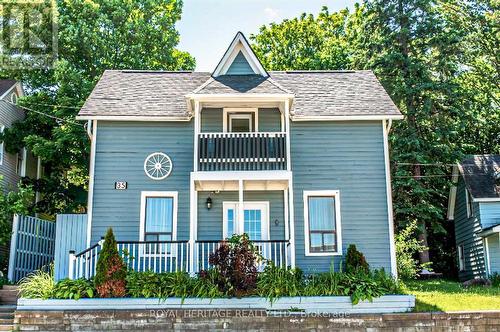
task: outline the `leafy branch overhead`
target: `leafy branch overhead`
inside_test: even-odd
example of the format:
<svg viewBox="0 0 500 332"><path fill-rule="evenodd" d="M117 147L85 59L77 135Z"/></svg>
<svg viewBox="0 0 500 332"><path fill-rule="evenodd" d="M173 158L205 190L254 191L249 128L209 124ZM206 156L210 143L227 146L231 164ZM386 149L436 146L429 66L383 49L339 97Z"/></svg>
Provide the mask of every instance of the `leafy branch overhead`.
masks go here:
<svg viewBox="0 0 500 332"><path fill-rule="evenodd" d="M86 186L88 174L89 154L89 142L82 122L75 124L75 116L105 69L193 70L196 62L189 54L176 49L180 37L174 26L181 16L182 0L119 0L115 1L99 0L77 0L71 1L57 0L58 17L58 60L52 69L38 70L0 70L0 77L15 78L22 81L28 96L19 101L20 104L35 111L27 111L26 119L5 131L6 150L10 152L17 152L21 147L26 146L42 159L45 167L45 182L39 184L43 199L38 206L41 211L48 213L80 211L86 204ZM42 112L67 121L59 121L42 115L35 112Z"/></svg>

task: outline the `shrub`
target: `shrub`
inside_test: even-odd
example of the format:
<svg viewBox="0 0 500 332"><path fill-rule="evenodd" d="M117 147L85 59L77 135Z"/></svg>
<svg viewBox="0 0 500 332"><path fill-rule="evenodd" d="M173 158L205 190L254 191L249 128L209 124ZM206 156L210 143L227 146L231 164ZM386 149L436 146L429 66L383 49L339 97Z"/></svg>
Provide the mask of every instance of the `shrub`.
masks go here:
<svg viewBox="0 0 500 332"><path fill-rule="evenodd" d="M489 278L493 287L500 287L500 274L496 272L489 277L491 278Z"/></svg>
<svg viewBox="0 0 500 332"><path fill-rule="evenodd" d="M421 269L429 266L423 266L413 257L419 252L427 249L415 236L417 225L416 220L410 223L395 236L396 255L397 267L399 278L405 280L412 279L416 279Z"/></svg>
<svg viewBox="0 0 500 332"><path fill-rule="evenodd" d="M241 296L250 294L256 289L257 275L257 267L258 253L246 234L241 235L233 235L229 240L224 242L214 253L210 254L209 261L217 272L219 279L217 282L219 289L222 293L234 296Z"/></svg>
<svg viewBox="0 0 500 332"><path fill-rule="evenodd" d="M53 267L52 265L48 267L48 271L40 270L31 273L19 281L19 290L21 297L30 298L35 298L46 299L50 298L53 294L55 284L54 280L53 271Z"/></svg>
<svg viewBox="0 0 500 332"><path fill-rule="evenodd" d="M105 237L103 247L99 255L96 269L95 282L96 290L100 297L123 297L126 293L126 268L122 258L118 253L116 241L111 228L109 228Z"/></svg>
<svg viewBox="0 0 500 332"><path fill-rule="evenodd" d="M303 288L303 272L299 269L280 268L269 262L264 269L264 271L258 276L257 287L257 291L260 296L268 298L271 303L277 298L284 296L299 296Z"/></svg>
<svg viewBox="0 0 500 332"><path fill-rule="evenodd" d="M179 297L184 298L189 295L192 281L188 274L184 272L161 273L157 273L150 271L140 272L130 271L126 277L127 285L127 293L133 297L141 297L148 298L153 297L163 299L170 297Z"/></svg>
<svg viewBox="0 0 500 332"><path fill-rule="evenodd" d="M208 270L203 270L199 272L198 276L194 279L193 283L192 292L192 296L196 297L209 298L223 297L228 295L220 290L218 283L220 280L220 276L216 269L210 269Z"/></svg>
<svg viewBox="0 0 500 332"><path fill-rule="evenodd" d="M72 299L77 300L81 298L93 298L95 293L95 289L93 284L91 281L81 278L83 279L70 280L72 279L65 279L58 281L55 285L53 292L53 297L57 299Z"/></svg>
<svg viewBox="0 0 500 332"><path fill-rule="evenodd" d="M346 259L346 272L350 273L354 273L358 271L367 272L369 271L369 265L366 260L365 256L358 250L354 244L350 244L347 250Z"/></svg>

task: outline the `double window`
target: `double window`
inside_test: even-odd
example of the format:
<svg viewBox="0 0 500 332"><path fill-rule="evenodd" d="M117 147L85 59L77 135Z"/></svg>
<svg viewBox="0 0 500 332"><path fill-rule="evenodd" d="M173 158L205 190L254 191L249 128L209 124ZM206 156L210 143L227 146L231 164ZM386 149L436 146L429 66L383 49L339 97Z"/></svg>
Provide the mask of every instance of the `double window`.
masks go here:
<svg viewBox="0 0 500 332"><path fill-rule="evenodd" d="M304 191L304 206L305 254L308 256L318 256L339 255L342 253L341 234L339 191Z"/></svg>
<svg viewBox="0 0 500 332"><path fill-rule="evenodd" d="M141 212L140 235L140 241L176 241L177 215L177 192L142 192L141 199Z"/></svg>

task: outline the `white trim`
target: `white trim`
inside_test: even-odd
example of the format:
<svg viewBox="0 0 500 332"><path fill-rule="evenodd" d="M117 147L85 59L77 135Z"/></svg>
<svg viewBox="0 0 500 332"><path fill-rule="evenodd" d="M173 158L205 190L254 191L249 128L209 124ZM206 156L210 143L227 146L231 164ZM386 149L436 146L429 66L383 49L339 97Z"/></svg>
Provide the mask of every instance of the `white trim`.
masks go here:
<svg viewBox="0 0 500 332"><path fill-rule="evenodd" d="M289 237L290 245L290 264L291 268L295 268L296 261L295 256L296 258L295 237L295 230L294 207L294 196L293 179L291 176L289 180L288 193L289 218L289 225L290 239Z"/></svg>
<svg viewBox="0 0 500 332"><path fill-rule="evenodd" d="M253 120L251 116L250 118L250 125L251 129L250 132L258 132L259 128L258 123L258 108L224 108L223 111L223 131L224 133L231 132L231 123L228 123L228 117L229 117L235 113L252 113L254 114L254 118ZM255 122L255 128L253 128L252 120L256 121Z"/></svg>
<svg viewBox="0 0 500 332"><path fill-rule="evenodd" d="M214 181L221 180L261 180L290 180L292 176L292 172L288 171L203 171L201 172L192 172L191 175L193 180L196 181L210 180Z"/></svg>
<svg viewBox="0 0 500 332"><path fill-rule="evenodd" d="M91 232L92 228L93 206L94 180L95 174L95 164L96 152L97 130L97 121L94 120L92 124L92 128L91 147L90 156L89 179L89 187L87 207L87 213L88 217L87 226L87 247L91 247Z"/></svg>
<svg viewBox="0 0 500 332"><path fill-rule="evenodd" d="M190 179L190 222L189 235L190 233L189 242L189 248L190 270L193 275L195 271L195 259L197 259L195 252L195 242L197 239L197 230L198 200L198 193L195 189L195 183L191 172Z"/></svg>
<svg viewBox="0 0 500 332"><path fill-rule="evenodd" d="M458 181L459 177L459 173L458 164L453 166L452 175L452 181L453 185L450 188L449 198L448 203L448 207L447 216L448 220L454 220L454 214L456 202L457 186Z"/></svg>
<svg viewBox="0 0 500 332"><path fill-rule="evenodd" d="M2 143L0 143L0 165L3 165L3 161L5 153L5 144L2 140ZM5 125L0 125L0 134L4 132L5 128Z"/></svg>
<svg viewBox="0 0 500 332"><path fill-rule="evenodd" d="M303 191L304 215L304 236L305 252L305 256L335 256L342 255L342 247L341 224L340 201L340 190L312 190L314 191L306 190ZM311 197L333 197L335 202L335 221L336 241L337 251L333 252L326 252L314 253L310 252L309 233L309 209L308 198Z"/></svg>
<svg viewBox="0 0 500 332"><path fill-rule="evenodd" d="M370 121L391 120L400 120L404 119L404 115L368 115L336 116L295 116L291 116L292 121L296 122L305 121L364 121Z"/></svg>
<svg viewBox="0 0 500 332"><path fill-rule="evenodd" d="M499 233L500 236L500 225L497 225L497 226L490 228L484 231L479 232L478 235L479 236L484 238L496 233Z"/></svg>
<svg viewBox="0 0 500 332"><path fill-rule="evenodd" d="M261 234L262 240L270 240L270 205L269 201L243 201L243 206L242 210L249 209L261 210L261 214L262 218L261 223ZM227 233L227 210L231 208L234 210L235 226L234 230L234 234L244 234L244 218L242 218L243 222L239 219L239 210L240 203L233 201L223 201L223 228L222 237L223 239L228 238L232 236Z"/></svg>
<svg viewBox="0 0 500 332"><path fill-rule="evenodd" d="M466 209L467 214L467 218L469 218L473 217L474 213L474 208L472 204L474 203L474 200L471 193L470 193L469 189L465 188Z"/></svg>
<svg viewBox="0 0 500 332"><path fill-rule="evenodd" d="M228 94L187 94L185 98L189 98L193 100L197 100L201 102L206 101L230 101L243 102L247 101L262 102L272 102L283 101L286 99L293 99L295 96L292 94L282 93L284 94L272 94L254 93L250 94L234 93Z"/></svg>
<svg viewBox="0 0 500 332"><path fill-rule="evenodd" d="M17 89L18 94L21 98L24 94L24 92L19 82L16 82L15 84L11 86L8 90L1 95L0 94L0 99L3 99L10 93L15 89Z"/></svg>
<svg viewBox="0 0 500 332"><path fill-rule="evenodd" d="M267 77L268 75L253 51L245 38L241 32L238 32L231 43L229 47L223 56L221 60L215 69L212 75L214 77L225 74L229 68L237 54L241 51L244 56L254 72L254 73L262 75Z"/></svg>
<svg viewBox="0 0 500 332"><path fill-rule="evenodd" d="M390 167L389 148L388 135L391 125L391 119L387 124L385 120L382 122L383 130L384 159L385 167L386 193L387 203L388 222L389 236L389 244L391 267L391 274L397 279L397 273L396 250L395 246L394 225L393 208L392 195L391 176Z"/></svg>
<svg viewBox="0 0 500 332"><path fill-rule="evenodd" d="M500 197L496 198L473 198L473 202L484 202L482 203L491 202L500 202Z"/></svg>
<svg viewBox="0 0 500 332"><path fill-rule="evenodd" d="M489 242L488 237L484 237L486 238L483 238L485 250L486 264L486 276L488 277L491 273L491 268L489 250Z"/></svg>
<svg viewBox="0 0 500 332"><path fill-rule="evenodd" d="M189 122L193 118L189 116L183 117L156 116L118 116L120 115L112 116L100 116L85 115L81 116L77 116L75 120L89 120L112 121L136 121L140 122L144 121L149 122Z"/></svg>
<svg viewBox="0 0 500 332"><path fill-rule="evenodd" d="M465 249L463 244L459 244L457 247L458 260L459 270L460 272L465 271Z"/></svg>
<svg viewBox="0 0 500 332"><path fill-rule="evenodd" d="M141 191L141 196L140 219L139 241L144 241L145 230L146 208L146 198L151 197L164 197L173 198L172 234L172 241L176 241L177 237L177 222L178 200L178 191Z"/></svg>
<svg viewBox="0 0 500 332"><path fill-rule="evenodd" d="M24 177L26 176L27 160L27 149L24 147L23 147L20 152L19 151L16 155L16 172L20 177ZM19 154L21 154L21 164L19 164Z"/></svg>

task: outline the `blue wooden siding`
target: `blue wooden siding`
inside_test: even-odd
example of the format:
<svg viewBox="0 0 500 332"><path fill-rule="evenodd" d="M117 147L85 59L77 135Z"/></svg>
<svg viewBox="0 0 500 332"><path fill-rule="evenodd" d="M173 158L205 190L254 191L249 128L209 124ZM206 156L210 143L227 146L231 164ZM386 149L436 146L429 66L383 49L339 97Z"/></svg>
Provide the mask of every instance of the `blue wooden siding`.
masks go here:
<svg viewBox="0 0 500 332"><path fill-rule="evenodd" d="M206 207L206 202L209 192L198 192L198 240L220 240L223 236L223 202L226 201L238 202L238 192L234 191L226 191L215 194L210 194L214 204L209 211ZM269 201L270 205L270 240L282 240L286 239L285 237L283 191L248 191L244 193L244 201ZM278 220L278 225L275 225L275 220Z"/></svg>
<svg viewBox="0 0 500 332"><path fill-rule="evenodd" d="M98 122L95 168L94 198L91 239L92 244L96 243L105 233L108 228L113 227L117 240L128 241L139 240L141 191L178 191L178 218L177 239L182 240L189 239L189 179L193 164L193 126L192 122ZM143 164L146 157L153 152L163 152L170 156L173 164L172 172L166 180L156 181L147 177L143 169ZM114 181L128 181L128 190L114 190Z"/></svg>
<svg viewBox="0 0 500 332"><path fill-rule="evenodd" d="M498 225L500 225L500 202L485 202L483 203L479 203L480 214L481 218L481 225L483 229Z"/></svg>
<svg viewBox="0 0 500 332"><path fill-rule="evenodd" d="M307 272L322 271L328 270L333 260L337 270L341 257L337 256L318 257L314 256L305 256L304 231L303 190L340 190L340 200L343 252L345 254L347 246L352 243L365 254L368 262L373 268L382 268L391 272L388 218L383 140L383 129L381 121L373 122L293 122L291 129L291 149L292 169L294 177L295 230L296 246L296 264Z"/></svg>
<svg viewBox="0 0 500 332"><path fill-rule="evenodd" d="M496 273L500 273L500 235L497 233L488 237L488 251L490 267L490 272L491 274Z"/></svg>
<svg viewBox="0 0 500 332"><path fill-rule="evenodd" d="M281 132L281 112L276 108L267 108L265 109L259 109L259 132Z"/></svg>
<svg viewBox="0 0 500 332"><path fill-rule="evenodd" d="M4 149L3 161L0 165L0 173L3 177L0 181L0 183L4 188L5 191L14 190L12 189L17 188L17 183L19 182L20 178L16 171L17 159L17 155L8 153ZM23 119L25 114L19 109L3 100L0 100L0 126L5 126L6 129L12 126L12 124ZM6 97L6 100L10 101L10 95Z"/></svg>
<svg viewBox="0 0 500 332"><path fill-rule="evenodd" d="M459 278L462 280L467 280L476 277L483 277L485 274L484 250L482 240L477 234L481 231L481 218L479 206L476 202L473 207L474 213L469 219L467 216L467 209L465 185L462 177L460 177L457 186L457 192L455 206L455 230L456 246L464 245L465 271L459 271Z"/></svg>
<svg viewBox="0 0 500 332"><path fill-rule="evenodd" d="M228 69L227 73L225 74L230 75L248 75L255 74L255 73L247 61L245 57L242 53L241 50L237 55Z"/></svg>
<svg viewBox="0 0 500 332"><path fill-rule="evenodd" d="M68 277L69 250L74 250L77 254L86 249L87 221L87 214L66 214L64 215L57 215L56 225L55 244L54 267L54 276L57 281Z"/></svg>
<svg viewBox="0 0 500 332"><path fill-rule="evenodd" d="M259 132L281 132L281 114L278 108L262 108L258 110L259 126ZM223 108L204 108L201 113L201 132L223 132Z"/></svg>

